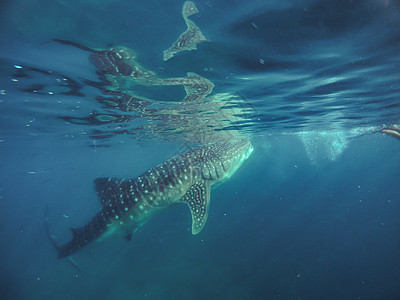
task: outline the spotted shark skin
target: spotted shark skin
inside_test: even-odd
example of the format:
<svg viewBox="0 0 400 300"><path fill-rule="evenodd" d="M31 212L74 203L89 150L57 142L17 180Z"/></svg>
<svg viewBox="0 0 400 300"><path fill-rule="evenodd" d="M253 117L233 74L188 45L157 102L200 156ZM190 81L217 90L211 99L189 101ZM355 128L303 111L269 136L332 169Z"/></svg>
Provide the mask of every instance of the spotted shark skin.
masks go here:
<svg viewBox="0 0 400 300"><path fill-rule="evenodd" d="M94 183L102 205L101 209L85 226L78 228L71 228L73 238L67 243L59 247L54 242L59 258L67 257L91 242L99 238L117 232L121 233L129 240L132 234L141 226L156 212L175 203L184 202L189 206L192 216L192 234L198 234L204 226L207 219L210 201L210 192L213 185L224 181L231 177L252 152L253 148L249 140L245 138L240 138L234 140L219 142L190 150L180 155L175 156L151 169L135 179L97 178Z"/></svg>
<svg viewBox="0 0 400 300"><path fill-rule="evenodd" d="M182 11L182 16L184 19L187 26L187 30L180 35L177 40L170 48L164 51L163 56L164 61L167 61L178 53L184 51L197 50L197 44L203 42L207 41L200 29L189 17L200 12L193 1L186 1L183 6Z"/></svg>

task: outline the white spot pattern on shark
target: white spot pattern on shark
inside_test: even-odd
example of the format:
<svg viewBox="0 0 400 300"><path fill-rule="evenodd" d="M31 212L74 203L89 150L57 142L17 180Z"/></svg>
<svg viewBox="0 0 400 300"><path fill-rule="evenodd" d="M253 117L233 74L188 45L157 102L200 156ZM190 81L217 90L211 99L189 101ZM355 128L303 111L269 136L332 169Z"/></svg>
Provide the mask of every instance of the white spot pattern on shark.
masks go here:
<svg viewBox="0 0 400 300"><path fill-rule="evenodd" d="M151 169L135 179L99 178L95 179L95 187L103 208L85 225L79 228L70 228L74 238L64 245L58 246L53 242L57 249L59 258L66 257L70 255L94 240L109 233L119 231L129 240L134 232L147 221L150 216L154 213L174 203L183 202L189 206L192 216L192 234L198 234L203 228L207 220L210 202L210 192L213 184L222 182L231 177L251 153L253 149L249 140L244 138L219 142L193 149L174 157Z"/></svg>

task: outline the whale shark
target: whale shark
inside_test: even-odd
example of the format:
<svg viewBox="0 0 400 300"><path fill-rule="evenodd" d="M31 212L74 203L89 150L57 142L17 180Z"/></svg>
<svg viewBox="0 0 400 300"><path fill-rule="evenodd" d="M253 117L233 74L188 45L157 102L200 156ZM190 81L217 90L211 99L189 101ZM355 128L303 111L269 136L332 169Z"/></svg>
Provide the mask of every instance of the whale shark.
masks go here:
<svg viewBox="0 0 400 300"><path fill-rule="evenodd" d="M47 228L50 239L58 254L58 258L67 257L95 240L116 233L122 234L129 241L133 233L144 224L155 213L175 203L186 203L191 211L192 221L192 234L195 235L201 232L207 220L209 210L211 188L218 185L232 176L253 151L253 147L248 139L240 137L201 146L187 151L171 158L133 179L103 178L94 179L95 188L101 203L101 210L85 225L78 228L70 228L73 238L65 244L60 246L55 242L54 237ZM48 227L47 217L46 226Z"/></svg>

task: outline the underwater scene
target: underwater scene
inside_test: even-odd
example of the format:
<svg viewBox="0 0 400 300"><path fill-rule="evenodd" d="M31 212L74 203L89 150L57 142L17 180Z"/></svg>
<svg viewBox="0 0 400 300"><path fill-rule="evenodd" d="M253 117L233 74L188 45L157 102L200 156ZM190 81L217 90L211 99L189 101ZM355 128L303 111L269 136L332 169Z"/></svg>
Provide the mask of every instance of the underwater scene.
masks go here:
<svg viewBox="0 0 400 300"><path fill-rule="evenodd" d="M0 299L336 299L400 299L400 0L196 0L192 1L118 0L3 0L0 9Z"/></svg>

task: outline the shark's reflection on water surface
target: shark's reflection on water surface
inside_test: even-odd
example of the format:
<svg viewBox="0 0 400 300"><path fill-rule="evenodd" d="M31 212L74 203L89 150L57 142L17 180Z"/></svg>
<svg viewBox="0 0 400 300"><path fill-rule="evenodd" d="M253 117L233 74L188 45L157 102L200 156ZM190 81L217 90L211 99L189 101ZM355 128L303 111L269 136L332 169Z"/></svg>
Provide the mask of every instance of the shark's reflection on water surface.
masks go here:
<svg viewBox="0 0 400 300"><path fill-rule="evenodd" d="M139 64L135 52L124 46L117 46L104 49L91 49L73 42L56 39L59 43L72 45L89 52L89 60L96 67L100 82L86 81L86 84L99 89L103 94L94 98L105 107L107 112L92 112L87 117L65 116L60 118L78 124L103 126L92 134L92 138L106 140L114 135L127 134L136 137L160 138L187 143L191 149L160 164L135 179L98 178L94 181L96 190L102 205L100 211L83 227L71 229L73 238L67 243L59 247L49 229L48 218L46 218L47 232L58 253L59 258L67 257L94 240L118 232L129 241L134 232L141 226L156 212L175 203L185 203L189 206L192 216L192 234L198 234L205 225L209 209L211 187L231 177L249 156L253 150L249 137L242 129L243 124L251 123L254 111L241 96L223 93L213 94L214 84L209 80L193 72L188 72L185 77L164 78ZM164 60L168 60L180 52L197 49L197 44L206 40L199 28L189 17L198 12L193 2L189 1L184 4L182 14L188 28L168 50L164 51ZM141 96L134 90L139 86L153 88L182 87L186 95L179 101L164 101ZM366 130L360 130L344 139L349 140L356 137L378 132L400 139L400 130L395 124ZM145 120L144 124L136 126L134 120Z"/></svg>
<svg viewBox="0 0 400 300"><path fill-rule="evenodd" d="M201 143L220 140L224 134L225 138L231 135L241 135L241 131L235 130L241 125L251 122L255 111L241 96L224 93L212 94L215 85L207 79L193 72L188 72L186 77L164 78L159 77L156 73L141 66L136 60L134 52L126 47L119 46L103 50L93 50L89 58L92 63L96 67L101 83L87 82L87 84L99 88L103 94L95 99L112 113L93 112L86 117L65 116L61 118L66 121L78 124L88 124L102 126L93 134L93 138L100 139L123 133L133 135L146 134L140 139L155 137L176 140ZM138 86L153 87L183 86L185 93L183 99L176 101L161 101L141 96L135 93ZM134 119L145 120L143 125L135 126ZM58 41L63 43L67 41Z"/></svg>
<svg viewBox="0 0 400 300"><path fill-rule="evenodd" d="M236 95L221 94L211 95L215 85L207 79L193 72L188 72L186 77L161 78L156 73L141 66L137 61L133 50L122 46L98 50L92 49L67 41L55 40L60 43L73 45L90 53L89 60L96 67L101 83L86 82L101 89L103 95L96 97L97 101L116 113L108 114L91 113L87 118L62 117L63 120L79 124L107 124L124 123L129 127L128 123L137 117L148 121L140 127L108 132L104 131L95 133L92 138L124 133L133 134L140 130L150 137L162 137L171 140L179 140L189 144L191 149L160 164L135 179L98 178L94 181L97 194L101 200L102 208L87 224L79 228L71 228L73 238L66 244L59 246L49 228L49 222L46 214L47 233L58 253L59 258L67 257L96 239L118 232L127 239L156 212L175 203L185 203L189 206L192 217L192 234L198 234L206 224L210 203L210 193L213 186L230 178L254 150L248 137L234 126L243 119L249 109L243 104L244 100ZM169 49L164 52L164 61L182 51L195 50L198 43L206 40L198 27L188 17L198 12L193 2L189 1L183 5L182 15L188 28ZM166 102L142 97L133 93L134 87L138 85L153 87L158 86L182 86L186 94L182 101Z"/></svg>

